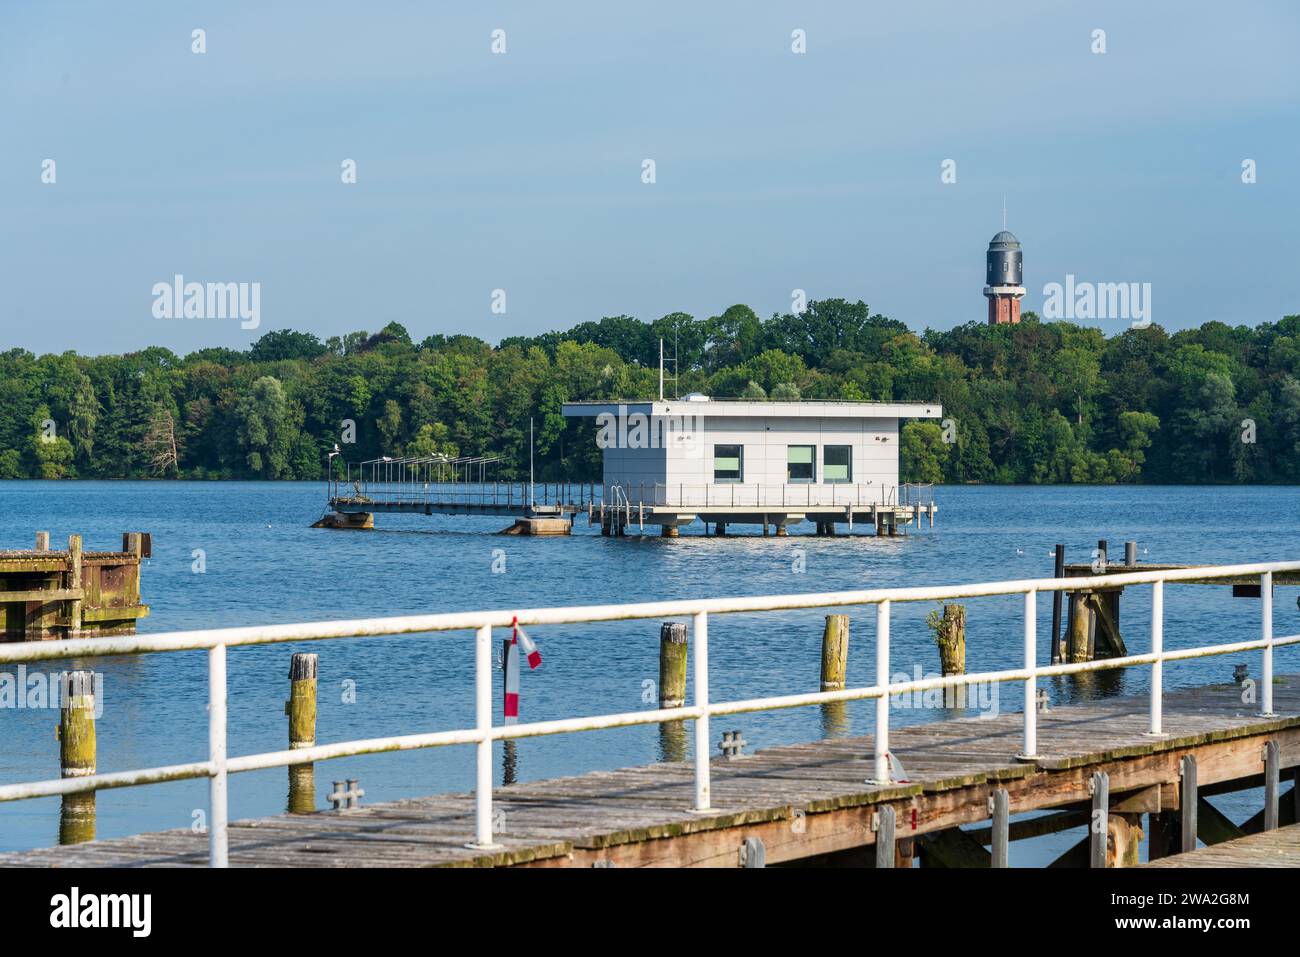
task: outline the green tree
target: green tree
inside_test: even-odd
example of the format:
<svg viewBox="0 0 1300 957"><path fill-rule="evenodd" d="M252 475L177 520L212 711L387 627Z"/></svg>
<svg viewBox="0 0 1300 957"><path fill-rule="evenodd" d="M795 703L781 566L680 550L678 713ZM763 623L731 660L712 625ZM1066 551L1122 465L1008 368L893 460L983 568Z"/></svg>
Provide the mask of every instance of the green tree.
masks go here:
<svg viewBox="0 0 1300 957"><path fill-rule="evenodd" d="M914 421L905 423L901 430L900 453L900 481L914 483L938 483L943 481L944 464L947 458L948 446L944 443L942 429L933 422Z"/></svg>

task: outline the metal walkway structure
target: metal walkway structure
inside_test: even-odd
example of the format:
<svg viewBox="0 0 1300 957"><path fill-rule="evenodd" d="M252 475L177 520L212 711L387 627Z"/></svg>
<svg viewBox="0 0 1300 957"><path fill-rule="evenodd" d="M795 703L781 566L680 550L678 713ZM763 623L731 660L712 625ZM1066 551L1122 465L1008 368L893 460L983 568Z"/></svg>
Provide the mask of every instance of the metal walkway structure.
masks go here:
<svg viewBox="0 0 1300 957"><path fill-rule="evenodd" d="M338 515L363 517L352 525L368 527L366 519L377 513L399 513L500 516L522 518L537 517L570 518L579 512L590 512L592 504L600 501L600 486L593 483L559 482L536 483L492 480L488 477L500 460L497 456L451 457L437 455L405 458L384 457L346 466L345 475L329 479L328 506Z"/></svg>

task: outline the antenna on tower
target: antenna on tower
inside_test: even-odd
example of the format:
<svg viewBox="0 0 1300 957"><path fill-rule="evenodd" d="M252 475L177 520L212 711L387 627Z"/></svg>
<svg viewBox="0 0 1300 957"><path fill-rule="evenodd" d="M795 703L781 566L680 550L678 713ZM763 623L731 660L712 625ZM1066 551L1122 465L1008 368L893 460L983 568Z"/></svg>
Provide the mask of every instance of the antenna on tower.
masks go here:
<svg viewBox="0 0 1300 957"><path fill-rule="evenodd" d="M662 337L659 340L659 399L662 403L664 399L664 345Z"/></svg>
<svg viewBox="0 0 1300 957"><path fill-rule="evenodd" d="M1002 210L1002 229L1006 230L1007 226L1006 207L1006 194L1003 195Z"/></svg>

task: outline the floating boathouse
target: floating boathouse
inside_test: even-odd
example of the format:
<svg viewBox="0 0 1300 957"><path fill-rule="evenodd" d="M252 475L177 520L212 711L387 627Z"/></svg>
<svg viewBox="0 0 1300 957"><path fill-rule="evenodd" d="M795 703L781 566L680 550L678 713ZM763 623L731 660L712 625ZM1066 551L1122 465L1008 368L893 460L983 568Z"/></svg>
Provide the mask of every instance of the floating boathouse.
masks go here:
<svg viewBox="0 0 1300 957"><path fill-rule="evenodd" d="M929 486L899 484L900 419L939 419L943 413L938 403L810 402L718 400L695 394L680 399L625 402L574 402L563 405L564 416L596 418L598 445L603 449L603 479L599 514L603 534L620 535L628 527L660 526L665 536L677 536L681 527L700 519L723 535L731 524L759 525L785 536L788 526L807 520L816 523L818 534L833 535L838 525L872 524L877 534L894 535L899 527L927 520L932 527L936 508Z"/></svg>

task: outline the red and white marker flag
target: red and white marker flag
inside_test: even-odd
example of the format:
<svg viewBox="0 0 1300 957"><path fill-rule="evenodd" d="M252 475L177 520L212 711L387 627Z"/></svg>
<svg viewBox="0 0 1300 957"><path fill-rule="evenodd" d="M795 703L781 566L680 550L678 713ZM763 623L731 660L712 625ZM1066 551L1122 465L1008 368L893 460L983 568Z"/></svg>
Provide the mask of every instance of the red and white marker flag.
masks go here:
<svg viewBox="0 0 1300 957"><path fill-rule="evenodd" d="M541 657L534 643L515 620L512 624L512 639L506 649L505 660L503 664L505 677L504 712L504 724L517 724L519 713L519 658L521 650L528 658L530 669L534 669L540 665Z"/></svg>
<svg viewBox="0 0 1300 957"><path fill-rule="evenodd" d="M530 669L535 669L541 664L541 656L535 644L522 628L515 621L514 627L514 635L511 643L518 642L527 657Z"/></svg>

